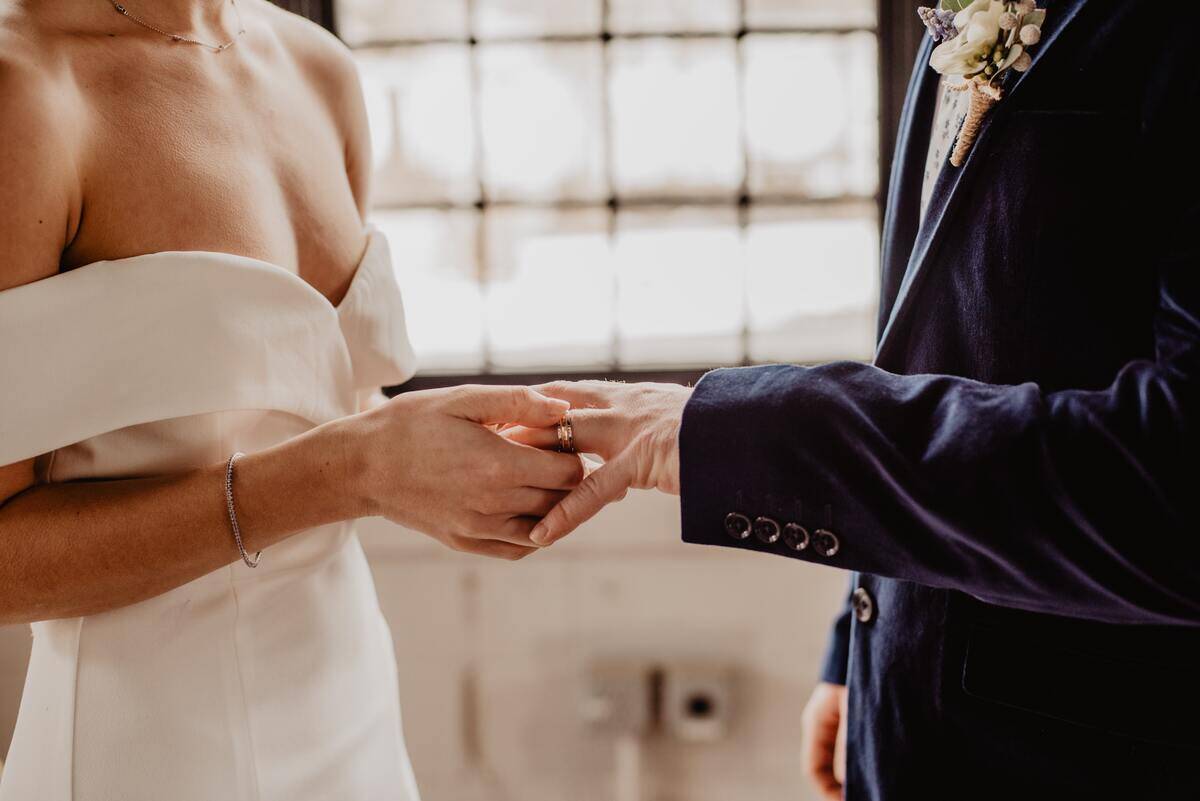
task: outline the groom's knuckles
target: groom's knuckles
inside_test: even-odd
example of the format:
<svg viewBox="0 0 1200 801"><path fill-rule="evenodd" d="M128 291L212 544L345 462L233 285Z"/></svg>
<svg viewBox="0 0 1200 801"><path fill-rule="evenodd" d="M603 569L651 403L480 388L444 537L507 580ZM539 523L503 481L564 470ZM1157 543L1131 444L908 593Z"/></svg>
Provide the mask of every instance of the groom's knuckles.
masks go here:
<svg viewBox="0 0 1200 801"><path fill-rule="evenodd" d="M618 433L617 416L611 409L580 409L571 411L570 417L576 449L581 452L598 454L602 456L606 456L620 449L621 443L615 441Z"/></svg>

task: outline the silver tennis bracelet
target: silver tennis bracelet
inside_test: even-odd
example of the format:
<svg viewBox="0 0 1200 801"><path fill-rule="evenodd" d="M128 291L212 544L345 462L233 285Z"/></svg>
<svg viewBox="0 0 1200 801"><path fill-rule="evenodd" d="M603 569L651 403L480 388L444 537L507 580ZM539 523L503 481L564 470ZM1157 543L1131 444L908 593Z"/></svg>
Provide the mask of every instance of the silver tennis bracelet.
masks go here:
<svg viewBox="0 0 1200 801"><path fill-rule="evenodd" d="M257 551L252 561L249 556L243 542L238 521L235 510L233 487L234 466L236 461L246 454L240 452L235 452L230 457L227 463L225 481L225 495L228 513L233 534L243 561L249 568L256 568L260 561L262 551Z"/></svg>

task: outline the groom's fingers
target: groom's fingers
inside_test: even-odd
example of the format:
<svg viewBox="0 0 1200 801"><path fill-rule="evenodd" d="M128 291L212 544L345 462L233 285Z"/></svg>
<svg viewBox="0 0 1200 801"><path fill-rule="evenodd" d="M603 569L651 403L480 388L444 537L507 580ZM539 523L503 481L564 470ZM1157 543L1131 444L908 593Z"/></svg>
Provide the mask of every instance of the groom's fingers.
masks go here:
<svg viewBox="0 0 1200 801"><path fill-rule="evenodd" d="M532 531L531 539L536 545L547 546L564 537L596 514L608 504L623 499L633 481L633 460L624 454L594 471L574 490L555 507Z"/></svg>
<svg viewBox="0 0 1200 801"><path fill-rule="evenodd" d="M594 453L605 456L621 451L629 444L620 439L621 422L613 411L604 409L573 408L569 413L576 451L582 453ZM556 425L548 428L531 428L523 426L508 429L502 432L502 436L515 442L546 450L552 450L560 447Z"/></svg>

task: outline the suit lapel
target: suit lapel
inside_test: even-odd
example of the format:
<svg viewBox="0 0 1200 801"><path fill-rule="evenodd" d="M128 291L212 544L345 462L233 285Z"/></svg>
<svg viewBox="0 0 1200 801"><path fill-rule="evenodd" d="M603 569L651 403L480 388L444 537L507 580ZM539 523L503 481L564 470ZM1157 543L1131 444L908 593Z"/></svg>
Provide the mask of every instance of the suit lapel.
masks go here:
<svg viewBox="0 0 1200 801"><path fill-rule="evenodd" d="M1013 98L1038 68L1047 52L1085 4L1087 0L1061 0L1050 3L1041 41L1035 52L1032 65L1025 73L1017 73L1007 85L1004 98L986 117L973 147L961 168L945 165L934 185L926 212L922 220L901 282L877 347L875 362L880 364L886 359L887 351L899 322L909 311L915 287L928 269L928 259L944 235L944 223L951 218L972 180L982 159L986 157L997 119L1001 118L1014 106ZM910 148L909 158L917 158L916 151Z"/></svg>
<svg viewBox="0 0 1200 801"><path fill-rule="evenodd" d="M895 150L890 173L882 239L882 274L878 330L882 332L890 314L909 260L920 223L920 190L937 97L938 74L927 66L934 45L933 40L926 35L918 54L900 117Z"/></svg>

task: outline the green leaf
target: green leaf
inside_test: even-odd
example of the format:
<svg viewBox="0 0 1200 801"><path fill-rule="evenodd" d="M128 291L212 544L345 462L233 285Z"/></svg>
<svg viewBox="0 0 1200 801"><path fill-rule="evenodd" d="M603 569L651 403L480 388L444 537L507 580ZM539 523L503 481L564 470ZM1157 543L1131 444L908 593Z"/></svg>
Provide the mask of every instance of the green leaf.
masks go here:
<svg viewBox="0 0 1200 801"><path fill-rule="evenodd" d="M1032 24L1040 28L1044 23L1046 15L1046 11L1043 9L1039 9L1025 15L1021 23L1021 27Z"/></svg>
<svg viewBox="0 0 1200 801"><path fill-rule="evenodd" d="M959 12L963 10L973 2L973 0L941 0L940 7L944 10L955 12Z"/></svg>

